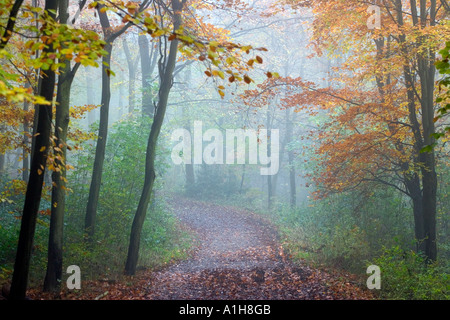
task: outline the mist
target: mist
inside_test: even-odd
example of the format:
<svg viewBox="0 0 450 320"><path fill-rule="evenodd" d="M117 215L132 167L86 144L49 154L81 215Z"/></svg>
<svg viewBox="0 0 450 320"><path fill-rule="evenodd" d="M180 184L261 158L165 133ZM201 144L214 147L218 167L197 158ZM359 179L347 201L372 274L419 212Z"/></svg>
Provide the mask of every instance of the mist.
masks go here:
<svg viewBox="0 0 450 320"><path fill-rule="evenodd" d="M0 49L0 281L4 300L282 300L448 300L450 183L448 106L450 95L448 58L450 30L448 22L449 8L447 2L385 1L277 1L223 0L211 2L199 0L143 1L1 1L0 18L2 37ZM238 308L213 309L177 303L173 310L177 315L270 314L270 304Z"/></svg>

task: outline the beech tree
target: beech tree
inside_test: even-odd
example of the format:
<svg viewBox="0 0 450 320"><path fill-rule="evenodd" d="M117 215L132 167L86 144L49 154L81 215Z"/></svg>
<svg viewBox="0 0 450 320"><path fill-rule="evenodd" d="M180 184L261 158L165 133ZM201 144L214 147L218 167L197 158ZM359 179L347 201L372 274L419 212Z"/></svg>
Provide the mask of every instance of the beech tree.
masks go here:
<svg viewBox="0 0 450 320"><path fill-rule="evenodd" d="M330 48L350 53L341 68L337 78L333 80L343 88L320 88L310 83L297 83L305 92L290 96L290 104L300 106L312 101L330 113L332 119L318 135L322 142L316 157L322 168L315 176L316 182L325 193L351 190L365 183L380 183L393 187L412 199L417 247L431 262L437 258L436 238L436 196L437 186L435 149L426 147L435 145L435 71L436 53L448 35L449 28L438 21L446 14L436 1L386 1L379 3L381 14L380 29L371 29L366 26L370 16L367 12L367 4L360 1L317 1L310 2L317 14L313 24L313 44L318 55ZM339 31L344 24L349 32L344 35ZM336 15L342 13L342 19L335 19ZM376 86L370 85L371 80Z"/></svg>
<svg viewBox="0 0 450 320"><path fill-rule="evenodd" d="M94 3L98 14L104 37L106 44L104 49L107 53L103 56L102 67L102 91L100 113L100 120L97 143L88 201L86 210L85 225L85 230L88 236L88 240L92 240L95 232L95 221L98 207L98 203L102 178L103 165L105 157L105 152L108 132L109 112L111 93L111 83L110 79L112 72L110 68L111 60L111 55L114 41L128 29L133 23L127 22L117 30L113 30L107 14L107 8L104 4L100 3ZM140 4L139 9L141 11L148 5L149 1L145 1Z"/></svg>
<svg viewBox="0 0 450 320"><path fill-rule="evenodd" d="M21 25L20 29L39 34L37 38L31 37L22 47L22 51L20 55L27 66L38 69L42 78L37 96L31 90L9 85L4 77L1 82L1 94L9 101L28 101L35 104L35 126L30 170L25 197L18 244L11 287L10 299L24 299L27 285L30 260L36 224L47 165L50 163L52 169L65 162L61 156L54 156L49 153L51 148L58 149L58 145L54 145L50 142L55 140L52 136L53 102L57 68L67 66L62 61L64 56L67 62L73 60L84 65L96 65L93 60L101 56L103 43L99 42L96 34L79 29L71 28L58 23L55 19L59 1L45 1L44 9L27 4L19 17L18 13L17 2L12 6L10 16L14 16L14 21L31 17L36 15L35 19L40 28L35 25ZM12 58L8 45L17 32L12 25L2 43L2 56ZM35 54L37 50L42 50L39 56ZM58 110L59 115L64 114L63 110ZM60 116L58 123L62 125ZM73 41L73 37L79 39ZM69 62L65 63L70 67ZM57 162L53 161L57 158Z"/></svg>
<svg viewBox="0 0 450 320"><path fill-rule="evenodd" d="M145 178L144 185L138 208L135 215L132 226L127 259L125 267L125 274L132 275L135 273L138 260L139 247L142 228L153 188L154 181L156 177L155 168L155 159L157 143L165 115L167 104L172 83L173 72L175 67L178 50L178 39L171 40L168 56L164 65L160 61L159 68L161 82L158 97L158 103L156 108L154 117L147 146ZM172 0L171 2L173 13L173 29L174 33L179 29L182 24L182 18L181 16L186 0Z"/></svg>
<svg viewBox="0 0 450 320"><path fill-rule="evenodd" d="M57 84L55 123L54 138L52 141L52 147L54 160L50 167L52 171L52 184L51 209L48 252L47 269L44 284L44 291L50 291L55 292L59 290L62 279L63 265L63 236L66 190L66 170L68 131L70 119L70 108L71 86L75 76L82 62L76 62L72 68L70 61L67 57L61 57L61 61L65 64L59 68L59 74ZM59 23L67 25L69 18L69 0L64 0L59 2ZM84 5L81 3L78 10L81 11ZM67 49L66 45L62 50ZM75 19L70 22L74 23Z"/></svg>
<svg viewBox="0 0 450 320"><path fill-rule="evenodd" d="M20 300L25 298L28 281L29 266L37 216L41 197L45 169L48 151L50 146L50 141L52 114L51 104L40 104L36 106L39 113L38 124L36 132L37 136L36 138L35 151L32 156L30 171L30 175L25 200L21 226L12 282L11 286L10 299ZM52 101L55 84L55 72L51 70L41 70L41 73L45 74L40 87L40 94L47 101ZM45 11L49 18L54 20L56 17L56 11L58 7L58 2L53 0L46 0L45 5ZM54 45L50 44L47 48L44 49L43 53L50 54L54 52Z"/></svg>

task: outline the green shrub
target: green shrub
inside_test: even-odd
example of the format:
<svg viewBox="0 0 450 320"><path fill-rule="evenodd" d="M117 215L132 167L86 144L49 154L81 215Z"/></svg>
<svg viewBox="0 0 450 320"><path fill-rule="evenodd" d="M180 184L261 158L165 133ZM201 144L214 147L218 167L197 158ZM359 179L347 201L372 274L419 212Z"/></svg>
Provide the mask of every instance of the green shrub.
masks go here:
<svg viewBox="0 0 450 320"><path fill-rule="evenodd" d="M423 256L410 250L404 250L397 246L390 248L384 248L380 257L373 259L373 264L379 266L381 271L381 289L379 292L380 297L386 299L427 300L450 299L450 280L448 272L448 268L437 263L427 265Z"/></svg>
<svg viewBox="0 0 450 320"><path fill-rule="evenodd" d="M23 208L24 194L26 187L26 183L20 180L12 180L4 179L0 191L0 283L9 281L12 276L13 268L20 228ZM32 250L32 258L30 266L30 283L34 283L35 279L43 278L45 271L47 254L49 218L49 211L50 205L48 188L44 188L44 197L41 199L40 210L37 220L35 235Z"/></svg>
<svg viewBox="0 0 450 320"><path fill-rule="evenodd" d="M138 205L142 190L144 180L146 147L151 125L151 119L139 117L126 119L115 124L110 130L105 157L96 223L96 229L93 244L89 246L84 240L84 219L95 148L93 144L86 143L83 151L76 156L75 170L70 173L69 181L72 192L67 196L66 232L65 230L66 252L65 261L70 264L77 264L86 271L85 276L92 277L99 274L121 273L123 269L126 258L132 221ZM175 220L169 212L162 196L156 195L152 200L143 229L141 237L141 265L153 266L177 257L183 254L189 245L187 234L181 234ZM154 191L158 192L161 188L161 177L168 168L169 156L163 137L158 145L156 163L157 178Z"/></svg>

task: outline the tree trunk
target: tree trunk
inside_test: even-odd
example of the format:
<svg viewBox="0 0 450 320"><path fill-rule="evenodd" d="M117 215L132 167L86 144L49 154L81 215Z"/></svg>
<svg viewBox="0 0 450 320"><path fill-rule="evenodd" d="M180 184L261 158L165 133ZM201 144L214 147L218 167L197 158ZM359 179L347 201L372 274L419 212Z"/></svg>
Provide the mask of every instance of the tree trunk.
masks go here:
<svg viewBox="0 0 450 320"><path fill-rule="evenodd" d="M415 140L414 145L415 156L414 160L416 168L420 168L422 176L421 178L422 186L422 210L415 209L415 215L422 214L422 219L414 219L420 223L423 223L423 239L418 239L419 243L424 240L424 250L425 255L429 261L434 261L437 257L436 234L436 223L437 181L435 157L434 150L420 154L420 150L425 146L434 144L433 132L435 134L434 117L434 102L435 54L432 49L423 50L417 54L417 62L418 74L420 79L421 95L419 99L421 106L422 125L418 120L417 116L415 100L415 95L418 90L414 87L414 81L409 63L405 35L401 34L398 38L405 58L404 69L404 74L408 98L409 117ZM428 24L435 25L436 5L436 0L431 0L429 8L427 10L427 1L420 0L420 16L417 12L417 6L416 1L411 0L412 18L414 25L424 27ZM402 0L395 0L395 7L397 14L397 21L400 26L404 25L403 17ZM417 43L419 46L426 42L426 36L422 36L418 38ZM416 225L416 229L420 232L421 227Z"/></svg>
<svg viewBox="0 0 450 320"><path fill-rule="evenodd" d="M173 72L175 67L178 48L178 40L176 39L171 41L169 55L161 77L161 86L159 92L159 99L147 146L145 177L144 185L140 200L132 225L127 259L125 269L126 275L134 275L136 270L139 254L140 241L141 233L153 188L155 177L155 161L157 142L160 131L164 120L169 94L172 86L173 78ZM174 13L174 31L178 30L181 25L181 12L183 8L183 2L179 0L172 0L172 6Z"/></svg>
<svg viewBox="0 0 450 320"><path fill-rule="evenodd" d="M144 33L138 37L141 66L142 78L142 113L144 116L153 117L154 113L152 102L151 93L151 59L150 55L149 42L147 37Z"/></svg>
<svg viewBox="0 0 450 320"><path fill-rule="evenodd" d="M36 138L37 129L39 120L39 109L37 105L34 105L34 110L33 127L32 131L31 148L31 152L30 154L32 158L32 156L35 152ZM41 88L42 78L39 78L37 92L41 92Z"/></svg>
<svg viewBox="0 0 450 320"><path fill-rule="evenodd" d="M247 164L243 164L242 167L242 172L240 185L239 190L239 194L242 194L243 190L244 183L245 181L246 165Z"/></svg>
<svg viewBox="0 0 450 320"><path fill-rule="evenodd" d="M424 223L423 206L423 198L419 176L415 173L412 174L405 177L405 182L406 188L411 198L413 205L414 223L414 227L416 243L416 251L424 253L425 251L425 241L424 243L425 235ZM408 164L405 163L404 168L408 168Z"/></svg>
<svg viewBox="0 0 450 320"><path fill-rule="evenodd" d="M288 157L289 175L290 197L290 207L295 209L296 205L296 174L294 164L294 153L292 150L288 150ZM289 109L286 109L286 135L289 139L293 139L293 119L291 119L291 115L290 114Z"/></svg>
<svg viewBox="0 0 450 320"><path fill-rule="evenodd" d="M193 189L195 184L195 180L194 165L191 160L191 164L185 164L185 173L186 177L185 184L185 191L188 196L193 196ZM186 70L185 76L184 93L186 100L189 100L188 91L189 93L189 84L191 80L191 69ZM191 132L190 120L187 114L185 106L183 104L182 109L182 117L184 125L184 129L185 129L189 132Z"/></svg>
<svg viewBox="0 0 450 320"><path fill-rule="evenodd" d="M4 173L5 163L5 154L0 152L0 176L1 178Z"/></svg>
<svg viewBox="0 0 450 320"><path fill-rule="evenodd" d="M92 84L93 80L88 76L91 74L90 71L91 67L86 67L85 71L86 73L86 78L85 76L86 84L86 90L87 104L90 105L94 105L95 103L94 92ZM89 111L87 116L88 118L88 126L90 127L96 120L95 114L96 110L92 110L90 111Z"/></svg>
<svg viewBox="0 0 450 320"><path fill-rule="evenodd" d="M112 43L107 43L103 49L108 53L103 57L102 72L102 92L99 129L94 162L93 172L91 181L85 220L85 231L87 234L89 242L91 240L95 232L95 223L99 197L102 175L106 146L108 130L109 109L111 92L110 89L110 77L107 72L111 61Z"/></svg>
<svg viewBox="0 0 450 320"><path fill-rule="evenodd" d="M29 149L28 151L29 145L29 125L27 120L25 118L23 126L23 134L22 163L23 164L22 171L22 177L23 181L28 182L29 174ZM29 102L25 100L24 105L24 111L27 112L29 111ZM25 88L29 88L30 86L28 82L27 82L25 86Z"/></svg>
<svg viewBox="0 0 450 320"><path fill-rule="evenodd" d="M1 151L0 152L0 179L5 173L6 153L6 149ZM4 134L5 126L2 124L0 124L0 134Z"/></svg>
<svg viewBox="0 0 450 320"><path fill-rule="evenodd" d="M185 172L186 176L185 187L186 192L188 196L192 196L195 183L194 163L189 163L191 164L185 164ZM188 123L185 125L185 129L186 129L190 132L191 129L188 121L185 121ZM183 108L183 114L184 112L184 106Z"/></svg>
<svg viewBox="0 0 450 320"><path fill-rule="evenodd" d="M422 176L423 198L424 229L425 231L425 254L428 261L435 261L437 257L436 232L437 194L437 179L435 153L434 149L428 152L421 153L420 159L422 164L421 168ZM434 114L434 102L435 70L435 53L432 47L418 53L418 72L420 80L421 92L422 129L423 133L424 146L434 145L435 141L433 134L435 133ZM427 23L431 26L435 25L436 7L436 0L431 0L429 9L426 0L420 0L420 19L421 27L426 27ZM425 35L418 39L419 44L423 46L427 39Z"/></svg>
<svg viewBox="0 0 450 320"><path fill-rule="evenodd" d="M15 0L10 10L8 20L6 26L2 32L2 34L0 38L0 50L3 50L6 46L9 40L13 34L15 23L16 25L17 16L21 7L23 3L23 0Z"/></svg>
<svg viewBox="0 0 450 320"><path fill-rule="evenodd" d="M135 99L134 99L136 76L136 67L135 62L132 57L126 39L123 39L123 46L127 62L129 74L128 98L129 108L128 112L133 115L135 108Z"/></svg>
<svg viewBox="0 0 450 320"><path fill-rule="evenodd" d="M65 187L66 169L65 165L67 146L66 147L68 129L70 117L69 113L71 86L76 72L80 64L77 64L72 71L69 61L65 61L65 66L61 67L58 81L57 94L56 99L57 103L55 121L55 135L56 137L55 144L61 151L55 151L55 155L59 156L63 159L64 163L56 159L55 167L61 171L55 170L52 174L52 182L53 186L52 190L51 211L48 250L47 270L44 282L44 291L49 292L59 292L62 277L63 263L63 225L65 209ZM59 1L59 5L60 23L66 24L69 17L68 12L68 0Z"/></svg>
<svg viewBox="0 0 450 320"><path fill-rule="evenodd" d="M269 140L271 139L271 122L270 109L270 105L267 112L267 135L269 139L267 141L267 147L268 157L271 157L271 144ZM272 177L271 175L267 175L267 188L268 194L267 192L268 198L267 197L268 202L268 209L270 210L272 207L273 194Z"/></svg>
<svg viewBox="0 0 450 320"><path fill-rule="evenodd" d="M423 195L423 208L425 236L425 256L431 261L435 261L437 258L436 233L437 191L437 182L436 163L434 149L421 154L421 164ZM422 97L421 101L422 117L422 122L424 142L424 146L432 145L436 142L432 135L435 133L434 118L434 97L433 93L434 89L434 64L433 60L429 61L420 60L419 63L419 74L421 81L421 85Z"/></svg>
<svg viewBox="0 0 450 320"><path fill-rule="evenodd" d="M131 24L127 24L114 33L111 33L111 26L106 12L101 12L104 5L98 4L97 9L106 44L104 48L106 52L102 60L102 92L100 114L100 122L93 169L85 218L85 231L87 235L87 240L91 242L95 232L95 224L98 205L105 154L108 130L109 112L111 93L111 83L109 71L111 60L112 47L114 40L126 31Z"/></svg>
<svg viewBox="0 0 450 320"><path fill-rule="evenodd" d="M32 248L38 211L40 203L45 169L50 141L52 114L52 109L51 105L36 105L39 112L35 150L32 156L30 175L26 193L19 237L10 294L9 299L20 300L25 298L28 281L29 269ZM52 70L40 71L45 74L42 80L40 91L40 95L44 97L47 101L52 101L54 92L55 82L55 74ZM55 19L55 13L58 7L58 1L54 0L46 0L45 5L45 9L50 17ZM44 49L47 52L52 52L53 48L51 44L49 47Z"/></svg>
<svg viewBox="0 0 450 320"><path fill-rule="evenodd" d="M121 84L119 87L119 91L118 96L119 94L118 101L118 110L119 108L118 117L120 119L122 119L124 112L123 98L124 94L123 88L124 88ZM124 80L124 78L122 74L120 77L120 82L123 82Z"/></svg>

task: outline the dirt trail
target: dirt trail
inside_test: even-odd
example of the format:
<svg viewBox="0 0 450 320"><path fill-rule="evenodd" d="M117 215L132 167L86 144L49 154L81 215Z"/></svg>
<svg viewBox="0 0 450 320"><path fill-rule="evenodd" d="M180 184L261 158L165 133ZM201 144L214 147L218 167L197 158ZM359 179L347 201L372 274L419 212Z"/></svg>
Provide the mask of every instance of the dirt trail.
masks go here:
<svg viewBox="0 0 450 320"><path fill-rule="evenodd" d="M182 225L193 231L198 241L198 245L189 259L169 266L159 271L141 270L133 277L115 281L85 281L81 292L64 291L57 299L150 300L292 300L303 299L372 299L371 293L353 284L349 277L332 275L306 266L295 265L284 257L276 230L256 214L227 207L173 197L169 202ZM30 292L32 299L55 299L50 295L34 290Z"/></svg>
<svg viewBox="0 0 450 320"><path fill-rule="evenodd" d="M355 286L354 290L338 290L329 276L317 270L295 266L285 260L274 229L255 214L230 208L183 199L178 199L170 204L183 224L189 227L197 234L200 244L191 258L161 271L152 273L148 283L149 289L146 299L173 299L177 300L190 299L250 299L254 300L285 299L349 299L362 298L362 291Z"/></svg>
<svg viewBox="0 0 450 320"><path fill-rule="evenodd" d="M183 272L210 270L237 269L242 271L257 268L269 268L279 266L282 261L277 240L277 234L267 224L263 224L256 216L241 212L226 207L184 200L177 200L173 205L173 209L182 223L192 229L197 235L201 243L193 258L175 266L170 270Z"/></svg>

